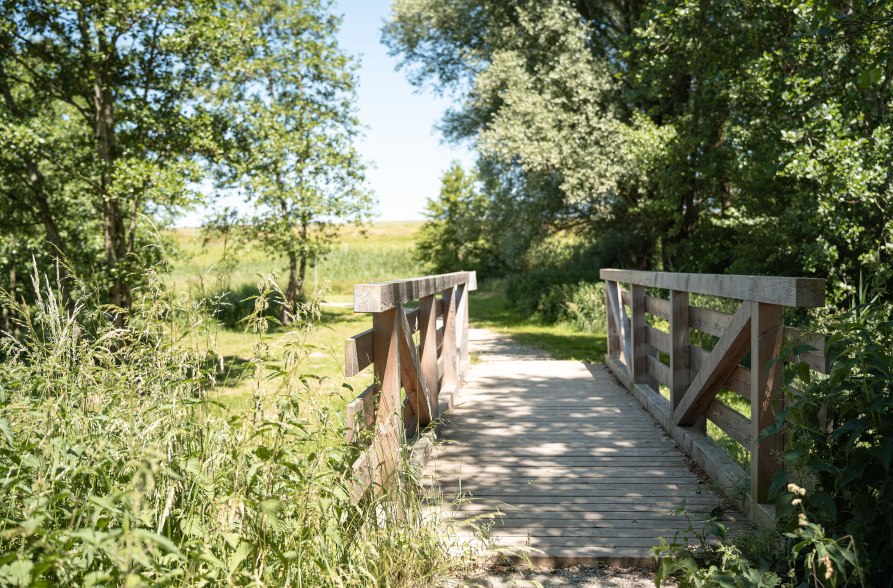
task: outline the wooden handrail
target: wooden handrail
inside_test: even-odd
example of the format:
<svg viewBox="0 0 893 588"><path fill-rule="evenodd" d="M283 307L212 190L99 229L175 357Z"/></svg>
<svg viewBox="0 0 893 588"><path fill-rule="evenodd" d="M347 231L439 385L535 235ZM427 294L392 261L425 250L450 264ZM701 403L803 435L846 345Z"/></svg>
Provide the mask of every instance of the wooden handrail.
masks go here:
<svg viewBox="0 0 893 588"><path fill-rule="evenodd" d="M772 478L783 466L779 456L784 449L781 435L760 435L773 421L782 404L783 361L778 361L785 337L816 347L796 358L814 370L825 373L824 340L784 326L784 307L815 307L824 305L824 279L653 272L602 268L599 275L605 281L608 349L606 363L659 419L678 440L711 443L703 434L708 419L751 452L751 480L749 512L768 501ZM738 300L739 306L733 315L690 305L689 297L692 293ZM751 407L749 419L716 398L717 392L725 387L750 400ZM688 341L691 329L719 338L711 350L702 349ZM661 331L648 322L648 315L669 322L669 331ZM668 299L646 295L646 288L670 290ZM659 395L661 383L669 389L669 402ZM751 369L740 364L749 352ZM709 448L699 456L709 462ZM705 470L718 469L712 461Z"/></svg>
<svg viewBox="0 0 893 588"><path fill-rule="evenodd" d="M346 407L347 441L355 444L363 440L362 430L372 430L370 442L353 465L356 483L352 491L353 500L358 500L373 486L383 487L390 481L396 468L401 445L440 415L447 404L443 399L453 396L463 381L468 364L468 293L476 288L476 273L472 271L430 276L379 283L354 285L354 311L372 314L373 327L345 340L345 376L353 377L372 365L375 381ZM418 300L418 309L407 310L404 305ZM420 343L416 345L413 337L417 331Z"/></svg>

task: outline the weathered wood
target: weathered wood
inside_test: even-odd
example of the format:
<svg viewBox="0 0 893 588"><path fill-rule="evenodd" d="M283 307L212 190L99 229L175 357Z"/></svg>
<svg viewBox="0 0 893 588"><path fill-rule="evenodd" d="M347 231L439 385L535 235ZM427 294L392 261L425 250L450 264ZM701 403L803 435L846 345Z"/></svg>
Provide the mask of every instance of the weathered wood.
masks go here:
<svg viewBox="0 0 893 588"><path fill-rule="evenodd" d="M607 331L607 348L609 357L619 358L621 353L620 339L619 334L619 312L614 303L613 290L612 282L605 282L606 327Z"/></svg>
<svg viewBox="0 0 893 588"><path fill-rule="evenodd" d="M402 307L397 307L397 313L399 346L403 379L403 386L406 392L407 400L411 406L419 427L425 426L432 421L432 410L430 404L430 394L427 383L422 372L417 350L410 331L410 327ZM407 421L404 414L404 425Z"/></svg>
<svg viewBox="0 0 893 588"><path fill-rule="evenodd" d="M799 353L796 357L788 358L788 361L803 362L807 364L812 370L825 374L828 372L828 367L826 355L826 337L823 335L806 333L799 329L789 327L785 327L784 332L785 339L790 339L794 345L806 345L816 349L813 351L804 351Z"/></svg>
<svg viewBox="0 0 893 588"><path fill-rule="evenodd" d="M669 513L683 499L698 516L707 516L720 499L712 498L692 473L674 441L601 368L568 361L530 360L477 363L463 392L462 402L451 414L441 435L448 443L437 449L422 478L424 484L447 497L462 496L471 498L450 505L459 521L501 512L490 532L497 542L528 541L535 547L542 547L544 561L560 556L566 565L588 561L611 561L621 552L640 565L654 562L649 550L659 535L671 537L685 526ZM600 555L593 556L593 545L604 546ZM730 529L746 526L730 521Z"/></svg>
<svg viewBox="0 0 893 588"><path fill-rule="evenodd" d="M373 363L373 330L369 329L345 339L345 363L344 372L346 377L351 377L356 375Z"/></svg>
<svg viewBox="0 0 893 588"><path fill-rule="evenodd" d="M708 405L705 415L709 420L713 422L723 431L736 441L741 444L746 448L750 449L751 442L750 419L742 415L727 405L716 399L715 399Z"/></svg>
<svg viewBox="0 0 893 588"><path fill-rule="evenodd" d="M725 387L733 391L746 400L750 401L750 373L749 369L739 364L721 386ZM705 363L710 353L711 352L692 344L689 347L691 363L691 371L697 373Z"/></svg>
<svg viewBox="0 0 893 588"><path fill-rule="evenodd" d="M374 377L377 388L378 407L376 413L375 434L373 446L376 452L378 468L377 481L382 486L388 483L397 465L400 444L402 440L402 413L398 327L396 307L373 315L373 331Z"/></svg>
<svg viewBox="0 0 893 588"><path fill-rule="evenodd" d="M618 286L618 290L620 295L620 299L624 306L631 307L632 303L632 300L630 291L623 289Z"/></svg>
<svg viewBox="0 0 893 588"><path fill-rule="evenodd" d="M646 383L647 376L646 359L648 355L648 349L647 345L648 335L645 312L644 298L645 294L644 287L633 285L630 296L631 320L631 375L635 383Z"/></svg>
<svg viewBox="0 0 893 588"><path fill-rule="evenodd" d="M646 312L653 315L664 319L669 320L670 316L670 303L668 299L658 298L650 296L645 296L645 304Z"/></svg>
<svg viewBox="0 0 893 588"><path fill-rule="evenodd" d="M670 361L671 381L670 385L671 407L675 410L679 405L691 381L691 375L689 351L689 299L687 292L671 290L669 299L670 325Z"/></svg>
<svg viewBox="0 0 893 588"><path fill-rule="evenodd" d="M456 333L457 287L452 287L442 292L442 301L444 309L444 325L443 346L440 354L443 359L443 371L441 387L454 387L457 383L458 358L457 356Z"/></svg>
<svg viewBox="0 0 893 588"><path fill-rule="evenodd" d="M458 365L457 369L458 373L458 382L461 386L469 361L468 332L468 306L469 305L467 284L457 286L456 334L458 341Z"/></svg>
<svg viewBox="0 0 893 588"><path fill-rule="evenodd" d="M751 305L745 301L739 308L728 327L719 340L702 367L693 378L683 397L673 411L673 417L676 424L684 426L693 425L714 398L720 385L725 382L739 363L749 344L751 317ZM685 345L686 351L689 345Z"/></svg>
<svg viewBox="0 0 893 588"><path fill-rule="evenodd" d="M670 354L672 347L670 334L650 326L646 326L646 341L648 344L665 353Z"/></svg>
<svg viewBox="0 0 893 588"><path fill-rule="evenodd" d="M653 356L648 356L647 361L648 373L654 376L655 379L661 384L670 388L672 385L672 377L670 367L663 363Z"/></svg>
<svg viewBox="0 0 893 588"><path fill-rule="evenodd" d="M726 329L732 319L732 315L725 313L708 309L692 306L689 310L690 327L714 336L720 337Z"/></svg>
<svg viewBox="0 0 893 588"><path fill-rule="evenodd" d="M774 423L776 410L781 408L783 373L783 362L774 360L778 357L782 346L784 329L783 324L784 309L780 306L753 302L751 308L750 348L751 352L751 433L753 441L751 445L751 494L758 503L768 502L772 479L783 467L778 455L784 450L783 437L779 434L759 438L762 431Z"/></svg>
<svg viewBox="0 0 893 588"><path fill-rule="evenodd" d="M358 396L347 405L346 410L346 434L348 443L352 443L356 441L360 431L372 425L375 419L375 406L374 385L370 385Z"/></svg>
<svg viewBox="0 0 893 588"><path fill-rule="evenodd" d="M433 293L419 300L418 321L420 336L420 342L419 349L421 370L429 391L429 402L433 413L432 417L437 417L438 397L439 392L437 366L437 344L436 309L439 305Z"/></svg>
<svg viewBox="0 0 893 588"><path fill-rule="evenodd" d="M475 272L461 272L379 283L363 284L357 284L354 288L354 312L382 312L435 293L456 287L462 284L466 284L469 291L477 289Z"/></svg>
<svg viewBox="0 0 893 588"><path fill-rule="evenodd" d="M785 277L742 276L736 275L657 272L614 269L600 269L600 277L605 280L665 289L781 305L791 307L818 307L824 305L825 280L815 278Z"/></svg>

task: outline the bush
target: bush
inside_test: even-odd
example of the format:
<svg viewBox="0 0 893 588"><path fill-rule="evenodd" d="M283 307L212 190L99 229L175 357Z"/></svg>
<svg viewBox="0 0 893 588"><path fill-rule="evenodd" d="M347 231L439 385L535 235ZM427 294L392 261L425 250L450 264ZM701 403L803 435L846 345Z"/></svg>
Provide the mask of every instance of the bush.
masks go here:
<svg viewBox="0 0 893 588"><path fill-rule="evenodd" d="M779 415L778 427L785 431L789 448L784 457L791 466L793 481L811 489L804 503L809 517L819 522L837 536L849 535L853 538L870 585L887 585L893 572L893 483L893 322L893 305L873 303L832 318L824 326L831 335L828 342L829 375L815 378L804 365L788 374L792 384L787 398L788 408ZM775 483L779 489L790 481L784 473Z"/></svg>
<svg viewBox="0 0 893 588"><path fill-rule="evenodd" d="M15 307L22 320L22 338L2 340L9 357L0 370L0 518L0 585L20 586L143 585L277 585L402 586L428 584L433 575L453 569L462 560L452 555L443 522L422 513L421 501L410 489L354 504L350 499L351 467L356 450L343 444L343 420L308 386L299 370L306 352L301 342L320 314L312 301L294 309L297 320L277 341L270 340L263 311L275 285L267 282L247 325L257 333L253 409L244 414L227 414L205 398L214 381L199 334L210 322L199 304L189 299L176 300L159 288L147 290L123 328L105 310L85 302L68 311L60 306L56 293L36 282L37 307ZM265 364L264 349L273 343L287 348L284 368Z"/></svg>
<svg viewBox="0 0 893 588"><path fill-rule="evenodd" d="M559 269L526 272L508 278L506 289L507 297L512 308L526 316L536 316L547 323L564 322L572 324L581 330L593 332L604 332L606 328L604 284L597 279L597 272Z"/></svg>

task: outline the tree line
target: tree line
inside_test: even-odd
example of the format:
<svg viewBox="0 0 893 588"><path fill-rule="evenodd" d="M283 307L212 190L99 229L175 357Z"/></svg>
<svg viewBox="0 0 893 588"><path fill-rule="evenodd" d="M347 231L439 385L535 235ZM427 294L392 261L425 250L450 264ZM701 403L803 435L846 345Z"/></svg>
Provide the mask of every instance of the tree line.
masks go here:
<svg viewBox="0 0 893 588"><path fill-rule="evenodd" d="M457 104L442 120L445 138L471 143L478 153L477 184L464 198L478 207L484 198L484 216L453 215L468 226L460 232L482 235L479 247L498 256L492 273L514 273L543 267L594 268L610 266L671 271L819 276L828 278L830 298L838 302L855 293L861 275L892 284L893 219L890 103L893 96L893 9L890 2L638 0L508 0L504 2L415 0L397 1L383 38L414 84L454 95ZM443 207L433 206L428 231L435 236L448 222Z"/></svg>
<svg viewBox="0 0 893 588"><path fill-rule="evenodd" d="M26 300L31 290L24 278L35 264L40 271L65 279L75 274L102 292L102 302L127 311L148 267L163 260L157 229L168 225L185 207L205 205L213 194L238 192L254 205L249 215L224 214L227 226L288 259L288 292L292 305L301 292L306 259L325 247L339 227L332 220L363 220L369 213L373 199L364 186L364 167L352 144L360 129L355 113L355 61L338 46L335 35L341 22L329 0L264 0L248 3L218 3L205 0L13 0L0 8L0 287ZM71 301L74 281L64 290Z"/></svg>

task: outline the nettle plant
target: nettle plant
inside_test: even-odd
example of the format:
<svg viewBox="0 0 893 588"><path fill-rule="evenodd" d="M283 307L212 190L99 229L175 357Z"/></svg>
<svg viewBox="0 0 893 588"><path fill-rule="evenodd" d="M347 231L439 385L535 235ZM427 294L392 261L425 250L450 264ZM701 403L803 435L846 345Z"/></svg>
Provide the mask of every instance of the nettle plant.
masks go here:
<svg viewBox="0 0 893 588"><path fill-rule="evenodd" d="M779 413L776 429L785 431L788 448L783 457L790 467L775 482L779 491L792 482L811 489L802 499L804 513L835 537L851 536L868 586L893 586L893 474L893 336L893 304L875 301L826 320L822 329L831 334L827 344L829 365L828 377L815 375L804 365L794 365L787 373L786 409ZM789 522L796 525L796 518L791 514Z"/></svg>
<svg viewBox="0 0 893 588"><path fill-rule="evenodd" d="M310 333L320 317L317 300L290 308L289 327L272 332L268 327L280 319L267 315L283 297L273 278L263 280L247 325L257 336L252 358L252 407L230 412L207 397L214 384L214 356L204 343L214 323L201 301L167 292L153 276L122 327L110 308L83 301L67 307L45 279L33 280L38 303L29 307L11 301L20 320L21 337L0 337L6 358L0 368L0 586L262 586L404 586L433 583L433 574L447 573L466 560L452 552L444 522L424 513L418 492L390 492L355 503L350 497L351 467L355 450L343 443L344 423L333 403L303 371ZM281 351L282 363L269 360Z"/></svg>

